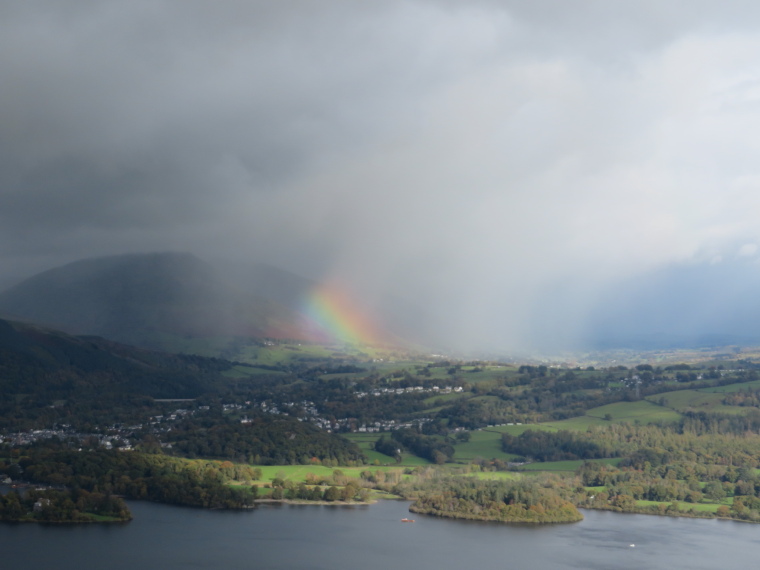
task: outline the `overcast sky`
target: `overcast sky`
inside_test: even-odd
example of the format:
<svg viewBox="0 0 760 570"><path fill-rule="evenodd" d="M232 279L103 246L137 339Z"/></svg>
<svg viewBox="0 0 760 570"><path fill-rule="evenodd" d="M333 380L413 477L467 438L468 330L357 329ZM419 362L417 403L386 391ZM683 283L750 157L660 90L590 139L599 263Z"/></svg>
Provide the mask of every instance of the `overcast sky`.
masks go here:
<svg viewBox="0 0 760 570"><path fill-rule="evenodd" d="M246 261L262 260L313 278L339 280L376 310L385 295L399 296L440 317L453 342L475 345L487 338L504 346L527 346L536 326L577 334L572 326L598 295L620 282L674 265L756 263L760 238L760 4L741 1L382 1L41 1L0 3L0 283L82 257L128 252L179 250Z"/></svg>

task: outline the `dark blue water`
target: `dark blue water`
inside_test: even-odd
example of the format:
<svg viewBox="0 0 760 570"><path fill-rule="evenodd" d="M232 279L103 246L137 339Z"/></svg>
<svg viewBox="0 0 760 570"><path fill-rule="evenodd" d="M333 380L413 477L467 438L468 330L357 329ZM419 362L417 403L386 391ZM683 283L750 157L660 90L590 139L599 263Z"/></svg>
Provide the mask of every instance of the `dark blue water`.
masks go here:
<svg viewBox="0 0 760 570"><path fill-rule="evenodd" d="M684 519L585 511L586 520L576 524L530 527L438 519L408 514L406 502L385 501L369 507L269 506L246 512L205 511L144 503L129 503L136 520L116 525L43 526L34 524L0 524L0 568L76 570L95 569L227 569L389 570L394 568L433 569L534 569L575 568L608 570L754 568L760 555L760 526L724 521ZM400 518L413 515L417 523L401 523Z"/></svg>

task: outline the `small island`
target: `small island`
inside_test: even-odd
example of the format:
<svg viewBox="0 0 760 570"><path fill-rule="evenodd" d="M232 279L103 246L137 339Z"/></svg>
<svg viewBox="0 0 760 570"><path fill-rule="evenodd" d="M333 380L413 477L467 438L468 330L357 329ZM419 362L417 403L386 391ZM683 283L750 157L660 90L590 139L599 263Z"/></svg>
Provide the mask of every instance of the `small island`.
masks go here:
<svg viewBox="0 0 760 570"><path fill-rule="evenodd" d="M497 522L538 524L576 522L582 520L583 516L573 504L561 496L561 489L550 488L536 481L519 480L513 481L483 481L472 478L448 478L421 490L409 510L416 513L444 517Z"/></svg>

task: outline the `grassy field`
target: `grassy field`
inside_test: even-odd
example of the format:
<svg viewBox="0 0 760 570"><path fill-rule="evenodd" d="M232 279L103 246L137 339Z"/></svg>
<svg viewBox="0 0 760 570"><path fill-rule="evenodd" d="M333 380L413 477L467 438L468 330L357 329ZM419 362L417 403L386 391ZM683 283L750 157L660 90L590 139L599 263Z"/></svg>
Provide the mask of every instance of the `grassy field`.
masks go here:
<svg viewBox="0 0 760 570"><path fill-rule="evenodd" d="M491 472L475 472L463 475L469 477L473 477L482 480L496 480L500 481L505 480L513 480L518 479L522 476L519 474L514 472L504 471L493 471Z"/></svg>
<svg viewBox="0 0 760 570"><path fill-rule="evenodd" d="M512 454L506 453L501 449L501 433L496 431L478 430L470 433L470 441L457 443L455 446L455 451L454 460L458 462L469 462L478 457L485 459L498 459L504 461L512 461L516 456Z"/></svg>
<svg viewBox="0 0 760 570"><path fill-rule="evenodd" d="M687 511L693 509L698 512L711 513L716 513L721 504L709 503L693 503L679 502L679 511ZM642 507L658 505L669 505L670 503L665 502L642 500L636 500L636 505Z"/></svg>
<svg viewBox="0 0 760 570"><path fill-rule="evenodd" d="M411 467L431 464L428 460L416 456L408 453L402 453L402 459L400 463L396 463L395 459L378 452L373 449L374 444L379 437L384 434L378 433L348 433L341 436L357 444L367 457L370 463L377 461L380 465L385 465L405 467Z"/></svg>
<svg viewBox="0 0 760 570"><path fill-rule="evenodd" d="M322 477L330 477L336 469L340 471L346 476L358 478L362 471L369 471L373 472L378 471L403 471L403 467L393 466L374 466L352 467L339 467L335 468L316 465L286 465L282 466L262 466L258 467L262 470L262 477L259 483L268 483L274 478L279 477L296 482L302 482L306 480L306 475L309 473Z"/></svg>
<svg viewBox="0 0 760 570"><path fill-rule="evenodd" d="M703 411L713 413L732 413L739 414L747 412L739 406L726 406L721 403L724 396L723 393L698 390L680 390L678 391L667 392L647 397L647 400L661 402L667 407L679 412L694 411Z"/></svg>
<svg viewBox="0 0 760 570"><path fill-rule="evenodd" d="M727 393L736 392L744 390L756 390L760 388L760 380L757 380L749 382L731 384L727 385L701 389L700 392L713 393L718 393L722 394Z"/></svg>
<svg viewBox="0 0 760 570"><path fill-rule="evenodd" d="M489 431L498 432L499 434L508 433L511 435L517 436L528 430L556 431L558 429L548 424L520 424L518 425L503 425L486 428L482 431Z"/></svg>
<svg viewBox="0 0 760 570"><path fill-rule="evenodd" d="M431 396L422 401L427 405L432 405L439 406L443 404L450 404L451 402L464 397L468 397L471 395L464 393L451 392L447 394L439 394Z"/></svg>
<svg viewBox="0 0 760 570"><path fill-rule="evenodd" d="M591 409L583 416L542 424L558 429L585 430L592 426L603 426L612 423L633 423L638 422L642 424L657 422L674 422L681 418L680 414L673 410L653 403L646 400L642 400L634 402L619 402ZM608 421L604 419L607 414L612 418Z"/></svg>
<svg viewBox="0 0 760 570"><path fill-rule="evenodd" d="M395 464L395 459L391 457L378 452L373 449L374 444L379 438L380 434L372 433L348 433L341 436L358 445L359 447L366 456L370 463L377 461L382 465Z"/></svg>
<svg viewBox="0 0 760 570"><path fill-rule="evenodd" d="M583 464L584 460L568 460L566 461L544 462L539 462L527 464L518 468L521 471L539 471L562 472L574 472ZM608 464L609 465L616 465L620 462L621 458L607 458L605 459L598 459L590 460L591 462Z"/></svg>
<svg viewBox="0 0 760 570"><path fill-rule="evenodd" d="M464 380L471 383L490 382L503 379L516 372L513 367L501 366L490 366L480 367L477 372L474 367L464 366L457 375Z"/></svg>

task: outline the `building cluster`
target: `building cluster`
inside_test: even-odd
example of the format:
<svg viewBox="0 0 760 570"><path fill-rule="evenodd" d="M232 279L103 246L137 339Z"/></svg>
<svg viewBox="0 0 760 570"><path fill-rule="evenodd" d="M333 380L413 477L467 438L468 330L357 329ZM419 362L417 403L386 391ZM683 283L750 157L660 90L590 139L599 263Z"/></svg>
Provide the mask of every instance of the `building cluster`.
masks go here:
<svg viewBox="0 0 760 570"><path fill-rule="evenodd" d="M0 443L6 443L12 445L28 445L40 441L55 438L68 441L75 441L82 445L95 446L95 445L109 449L132 450L132 444L125 434L133 432L135 428L141 428L141 426L131 426L127 428L115 428L107 434L83 433L72 430L69 426L61 426L54 429L31 430L26 432L9 433L0 436Z"/></svg>
<svg viewBox="0 0 760 570"><path fill-rule="evenodd" d="M146 422L128 426L120 425L105 426L104 433L78 433L66 425L50 429L35 430L0 435L0 443L8 443L14 445L27 445L38 441L57 437L61 439L77 441L84 445L99 445L108 449L131 450L133 445L130 439L137 432L149 433L159 437L172 429L171 424L180 420L210 411L210 406L203 405L187 408L179 408L169 412L149 416ZM244 413L248 410L257 409L264 413L276 415L281 414L295 417L300 421L308 422L328 432L354 432L367 433L391 431L399 429L418 427L431 420L427 418L416 418L410 421L384 420L361 424L356 418L328 418L321 416L315 403L308 400L276 403L246 401L242 403L222 403L222 412L226 414ZM428 388L419 385L401 388L380 388L369 391L355 392L358 398L400 395L414 393L423 393L446 394L463 391L463 387L435 386ZM240 423L249 423L253 421L246 415L241 415Z"/></svg>
<svg viewBox="0 0 760 570"><path fill-rule="evenodd" d="M388 431L407 428L420 427L425 423L430 422L431 418L417 418L406 422L396 422L393 420L383 421L379 421L369 424L364 424L356 428L354 431L361 433L368 433Z"/></svg>
<svg viewBox="0 0 760 570"><path fill-rule="evenodd" d="M454 392L460 393L464 390L461 386L457 387L452 387L448 386L442 388L438 386L433 386L430 388L425 388L422 386L412 386L414 387L396 388L379 388L366 392L361 391L356 393L356 396L360 398L370 396L399 395L407 393L431 393L448 394Z"/></svg>
<svg viewBox="0 0 760 570"><path fill-rule="evenodd" d="M265 413L278 415L279 414L295 416L299 421L311 423L329 433L338 432L351 432L368 433L388 431L419 426L432 420L428 418L417 418L404 422L399 422L395 420L385 420L368 423L359 423L356 418L347 418L329 419L320 415L315 402L305 400L298 402L284 402L278 405L273 403L261 402L255 406ZM244 415L240 421L245 424L253 421ZM246 402L249 408L252 402ZM237 405L240 410L244 406ZM396 393L394 389L389 393Z"/></svg>

